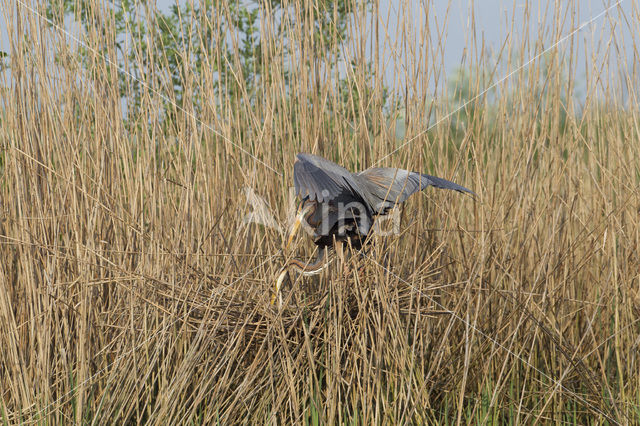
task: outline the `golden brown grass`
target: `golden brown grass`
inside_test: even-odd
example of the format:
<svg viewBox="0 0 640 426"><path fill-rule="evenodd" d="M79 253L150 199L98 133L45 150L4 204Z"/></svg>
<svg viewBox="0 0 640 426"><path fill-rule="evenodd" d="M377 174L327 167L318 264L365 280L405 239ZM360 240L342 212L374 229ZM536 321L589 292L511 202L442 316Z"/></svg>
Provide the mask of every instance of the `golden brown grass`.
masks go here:
<svg viewBox="0 0 640 426"><path fill-rule="evenodd" d="M271 8L261 10L262 64L266 72L254 95L246 92L237 57L224 57L214 45L207 62L235 69L236 96L221 98L214 93L214 76L184 70L185 100L171 126L161 126L160 103L173 95L158 74L142 75L144 120L125 124L112 61L117 55L107 13L95 19L106 32L74 33L89 48L86 68L78 62L75 43L48 26L22 3L4 0L1 7L9 29L11 74L4 82L0 128L0 419L5 423L93 422L206 423L522 423L640 423L640 130L638 90L638 62L639 10L623 16L615 7L597 23L598 31L581 33L554 47L554 43L581 25L573 16L574 3L547 10L535 39L531 28L514 28L500 51L499 70L482 49L482 39L470 38L465 66L470 72L470 103L454 115L453 86L445 86L442 61L446 16L415 23L408 5L400 6L400 19L358 11L343 44L334 39L326 50L310 42L308 19L320 9L312 1L291 4L291 18L282 20L299 55L286 57L282 40L273 37ZM248 211L244 186L265 198L286 228L293 161L298 151L316 152L355 170L378 162L450 178L478 192L480 201L431 189L405 204L400 234L377 239L361 275L337 265L318 279L295 280L281 312L269 305L273 282L283 262L281 233L241 220ZM383 70L373 62L373 78L367 78L365 59L377 56L366 43L369 30L381 57L408 57L391 90L390 109L382 104ZM341 55L354 64L345 74L353 86L343 104L332 76L323 71ZM586 52L586 103L580 111L567 101L574 95L578 49ZM201 111L190 109L190 93L205 94ZM311 255L310 240L299 238L297 253ZM488 96L473 96L512 71ZM621 26L636 34L629 41L616 37ZM403 39L424 39L415 52ZM407 128L403 140L395 140L397 124ZM399 44L388 46L386 33L396 33ZM290 88L285 88L283 69L290 70Z"/></svg>

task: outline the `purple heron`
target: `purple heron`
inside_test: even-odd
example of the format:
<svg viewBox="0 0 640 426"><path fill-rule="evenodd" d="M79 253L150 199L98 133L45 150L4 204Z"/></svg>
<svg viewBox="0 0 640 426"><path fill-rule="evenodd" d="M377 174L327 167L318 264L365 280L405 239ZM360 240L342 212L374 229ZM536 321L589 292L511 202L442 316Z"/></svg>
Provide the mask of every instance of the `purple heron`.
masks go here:
<svg viewBox="0 0 640 426"><path fill-rule="evenodd" d="M300 153L294 165L294 182L296 194L301 200L286 246L288 248L304 220L313 230L313 241L319 247L316 259L309 262L294 258L287 262L276 282L275 294L272 299L272 305L279 293L282 284L290 269L294 269L306 276L319 274L329 263L329 251L348 243L354 249L361 249L372 232L373 221L376 216L386 215L391 208L405 201L410 195L429 186L477 195L472 191L448 180L437 177L396 168L370 168L358 173L352 173L339 165L316 155Z"/></svg>

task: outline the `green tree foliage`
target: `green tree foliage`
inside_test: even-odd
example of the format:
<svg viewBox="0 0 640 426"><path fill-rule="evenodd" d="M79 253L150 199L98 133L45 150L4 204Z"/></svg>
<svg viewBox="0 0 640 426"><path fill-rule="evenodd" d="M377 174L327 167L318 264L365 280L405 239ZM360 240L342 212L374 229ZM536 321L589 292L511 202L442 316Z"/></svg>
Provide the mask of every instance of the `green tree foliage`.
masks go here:
<svg viewBox="0 0 640 426"><path fill-rule="evenodd" d="M2 51L0 51L0 72L1 72L8 68L8 66L5 60L8 56L8 54L6 52Z"/></svg>
<svg viewBox="0 0 640 426"><path fill-rule="evenodd" d="M241 1L207 0L175 3L165 12L157 10L148 0L128 0L111 2L105 12L104 5L93 0L63 0L47 5L48 18L57 25L64 25L65 17L79 23L86 34L97 33L107 46L111 42L117 54L117 61L111 61L107 66L116 67L120 93L127 106L127 120L136 120L143 112L141 104L146 92L152 90L163 94L164 105L162 109L165 120L170 119L177 106L197 113L201 111L205 102L217 103L227 101L252 104L258 100L259 86L264 79L270 78L269 71L264 69L263 48L260 27L261 12L267 8L278 21L270 38L280 40L285 49L284 55L299 55L289 29L283 24L286 13L291 21L293 5L286 6L281 0L259 1ZM311 28L315 57L329 55L331 51L339 51L335 42L342 43L345 39L348 24L354 13L347 0L337 1L320 0L307 26ZM80 52L85 69L91 69L91 52L84 48ZM342 99L351 84L343 79L337 83ZM288 89L291 74L286 68L279 71ZM198 85L210 85L213 91L198 90ZM215 94L215 98L202 99L202 92ZM331 66L337 69L337 62L333 62Z"/></svg>

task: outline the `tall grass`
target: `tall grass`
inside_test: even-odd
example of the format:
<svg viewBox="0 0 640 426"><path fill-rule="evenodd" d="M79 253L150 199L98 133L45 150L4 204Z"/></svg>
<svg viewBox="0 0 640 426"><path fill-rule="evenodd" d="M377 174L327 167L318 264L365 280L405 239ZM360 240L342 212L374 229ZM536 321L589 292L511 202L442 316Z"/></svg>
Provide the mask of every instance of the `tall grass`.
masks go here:
<svg viewBox="0 0 640 426"><path fill-rule="evenodd" d="M517 9L525 28L513 27L495 55L488 54L472 21L461 78L446 79L443 54L447 32L458 31L449 20L402 2L397 17L347 2L356 17L349 21L345 39L309 35L331 33L331 18L318 30L309 25L315 13L335 13L314 1L291 2L283 18L266 3L259 10L261 80L248 84L238 56L228 57L222 41L205 52L202 69L231 69L224 82L185 65L180 72L185 89L178 100L166 78L168 57L152 58L139 46L139 62L154 60L153 71L133 76L122 89L117 74L135 68L129 57L120 71L113 17L101 2L92 3L94 27L67 26L72 38L42 20L37 3L2 0L2 11L10 36L0 119L0 419L5 423L305 423L519 423L544 422L585 424L640 423L640 126L638 102L640 12L635 4L630 15L615 7L586 30L555 44L582 24L575 18L578 2L550 2L538 21L536 3ZM294 279L281 311L269 305L274 280L284 262L281 232L242 220L250 210L243 187L263 197L286 230L295 153L314 152L354 169L391 165L453 179L478 193L480 201L431 189L405 203L400 234L377 238L371 251L314 279ZM579 58L586 58L586 92L581 107L575 105ZM216 30L230 11L216 2L214 18L200 24ZM121 90L142 92L138 106L122 103ZM308 239L298 238L296 254L310 257L313 248ZM239 49L232 27L221 40ZM384 81L385 63L391 63L396 79ZM288 32L288 40L274 36L278 22ZM621 28L633 35L621 40ZM187 61L189 50L177 55Z"/></svg>

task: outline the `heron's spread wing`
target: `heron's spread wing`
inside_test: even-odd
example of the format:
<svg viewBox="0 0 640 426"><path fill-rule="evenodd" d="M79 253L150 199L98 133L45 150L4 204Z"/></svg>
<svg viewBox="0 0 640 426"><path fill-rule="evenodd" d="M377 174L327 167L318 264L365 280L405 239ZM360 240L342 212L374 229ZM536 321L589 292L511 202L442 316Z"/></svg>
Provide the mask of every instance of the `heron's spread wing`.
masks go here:
<svg viewBox="0 0 640 426"><path fill-rule="evenodd" d="M379 214L384 214L387 210L395 205L403 202L412 194L429 186L433 186L437 188L454 190L461 192L466 192L475 195L472 191L453 182L437 177L395 168L370 168L355 175L361 187L366 189L367 194L366 199Z"/></svg>
<svg viewBox="0 0 640 426"><path fill-rule="evenodd" d="M294 165L294 183L297 195L302 198L309 197L311 201L326 202L332 200L340 195L351 194L360 198L360 193L357 183L350 172L346 169L324 158L309 154L303 153L297 154L297 160Z"/></svg>

